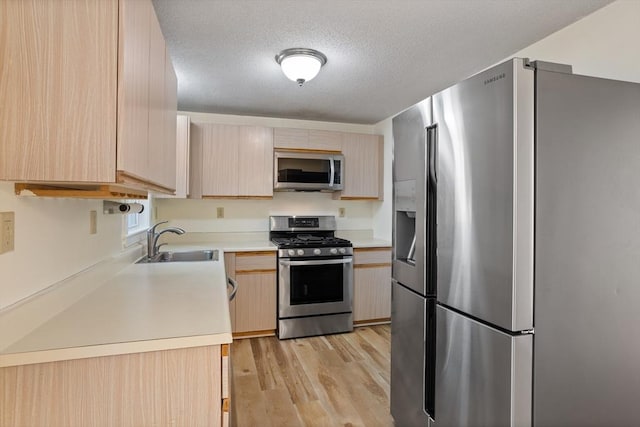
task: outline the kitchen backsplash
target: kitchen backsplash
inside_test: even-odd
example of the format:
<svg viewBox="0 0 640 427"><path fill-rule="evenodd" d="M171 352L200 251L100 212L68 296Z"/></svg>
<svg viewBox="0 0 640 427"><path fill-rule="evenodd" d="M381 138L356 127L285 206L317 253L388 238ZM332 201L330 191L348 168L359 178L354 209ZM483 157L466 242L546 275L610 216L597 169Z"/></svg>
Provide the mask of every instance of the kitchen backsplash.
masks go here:
<svg viewBox="0 0 640 427"><path fill-rule="evenodd" d="M0 212L15 212L15 239L14 250L0 255L0 309L9 306L97 263L112 255L122 251L122 215L102 215L102 200L71 199L30 197L26 196L15 197L13 183L0 182ZM90 213L93 209L97 212L97 234L90 234Z"/></svg>
<svg viewBox="0 0 640 427"><path fill-rule="evenodd" d="M330 193L275 192L272 200L236 200L214 199L195 200L159 199L155 202L158 221L167 220L191 233L232 232L268 232L268 219L270 215L336 215L338 230L372 230L374 213L381 202L375 201L355 201L333 200ZM217 218L218 208L224 209L223 218ZM340 216L340 209L344 209L344 217Z"/></svg>

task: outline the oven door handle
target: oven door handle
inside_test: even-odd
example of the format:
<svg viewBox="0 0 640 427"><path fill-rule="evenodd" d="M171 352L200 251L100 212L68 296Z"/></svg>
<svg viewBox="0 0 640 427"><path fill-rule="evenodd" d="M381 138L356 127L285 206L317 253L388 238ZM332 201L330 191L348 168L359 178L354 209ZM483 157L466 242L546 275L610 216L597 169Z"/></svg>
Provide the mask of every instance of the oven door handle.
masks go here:
<svg viewBox="0 0 640 427"><path fill-rule="evenodd" d="M338 264L347 264L352 263L353 259L352 256L348 258L336 259L312 260L296 261L292 261L284 259L280 259L279 262L281 265L288 266L319 265Z"/></svg>

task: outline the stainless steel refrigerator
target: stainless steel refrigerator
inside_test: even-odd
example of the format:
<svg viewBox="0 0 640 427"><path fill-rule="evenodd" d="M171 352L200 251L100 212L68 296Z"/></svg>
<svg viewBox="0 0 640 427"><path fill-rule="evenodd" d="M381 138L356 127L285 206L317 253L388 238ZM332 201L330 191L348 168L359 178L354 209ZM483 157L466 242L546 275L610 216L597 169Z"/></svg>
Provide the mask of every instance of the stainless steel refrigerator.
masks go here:
<svg viewBox="0 0 640 427"><path fill-rule="evenodd" d="M416 247L434 247L434 262L427 255L424 289L435 289L435 329L429 337L429 321L412 333L400 328L423 316L407 305L394 284L392 310L392 412L398 426L425 425L425 421L402 420L401 405L393 402L403 382L393 380L403 369L407 341L436 342L425 347L422 376L434 379L432 388L426 379L423 396L433 395L433 407L422 406L436 426L624 426L640 424L640 364L640 340L632 330L640 321L640 85L572 74L568 66L514 59L482 72L423 101L431 106L431 118L423 121L422 148L414 149L401 135L402 114L394 119L394 154L405 149L418 153L413 161L424 165L425 184L416 183L415 204L435 213L414 221L433 233L416 233ZM402 284L402 270L395 267L403 259L394 259L394 279ZM403 183L394 193L394 217L398 217L397 202ZM404 154L394 157L396 171L403 167L397 160L410 158ZM402 232L396 223L395 236ZM425 301L433 300L427 291Z"/></svg>

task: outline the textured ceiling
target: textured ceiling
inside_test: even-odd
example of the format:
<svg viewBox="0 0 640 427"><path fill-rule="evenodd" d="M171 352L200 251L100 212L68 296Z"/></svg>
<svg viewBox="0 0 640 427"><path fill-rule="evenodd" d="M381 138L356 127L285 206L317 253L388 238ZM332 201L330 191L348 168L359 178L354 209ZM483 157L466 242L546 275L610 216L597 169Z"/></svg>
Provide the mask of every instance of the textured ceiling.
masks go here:
<svg viewBox="0 0 640 427"><path fill-rule="evenodd" d="M391 116L432 94L501 60L611 2L609 0L259 0L153 0L154 5L179 79L178 92L179 110L190 111L372 124ZM329 59L315 79L300 87L283 75L273 57L280 51L292 47L320 49Z"/></svg>

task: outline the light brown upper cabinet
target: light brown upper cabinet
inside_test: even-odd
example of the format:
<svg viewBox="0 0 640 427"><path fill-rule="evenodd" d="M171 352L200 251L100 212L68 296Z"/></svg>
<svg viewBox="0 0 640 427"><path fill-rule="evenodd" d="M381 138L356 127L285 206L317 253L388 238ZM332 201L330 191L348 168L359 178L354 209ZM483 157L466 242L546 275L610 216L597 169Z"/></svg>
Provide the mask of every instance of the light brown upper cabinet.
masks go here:
<svg viewBox="0 0 640 427"><path fill-rule="evenodd" d="M176 135L175 154L175 186L176 190L174 195L166 194L156 194L155 197L160 198L187 198L189 191L189 168L190 132L190 117L185 115L177 115L175 130ZM169 128L166 132L173 132Z"/></svg>
<svg viewBox="0 0 640 427"><path fill-rule="evenodd" d="M191 123L190 198L271 198L273 194L273 129L259 126L242 126L205 123Z"/></svg>
<svg viewBox="0 0 640 427"><path fill-rule="evenodd" d="M342 141L341 150L345 159L344 190L336 195L341 199L383 200L383 137L379 135L348 133L342 133Z"/></svg>
<svg viewBox="0 0 640 427"><path fill-rule="evenodd" d="M341 152L342 138L342 133L333 131L315 130L284 128L274 128L274 147L281 149L301 150L310 151Z"/></svg>
<svg viewBox="0 0 640 427"><path fill-rule="evenodd" d="M0 56L4 65L0 70L0 96L3 106L0 110L0 179L19 182L60 185L91 190L93 185L106 184L143 191L147 189L171 193L175 188L175 137L177 81L153 7L151 0L104 0L46 1L0 1Z"/></svg>

